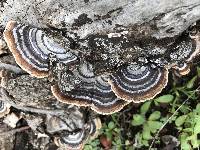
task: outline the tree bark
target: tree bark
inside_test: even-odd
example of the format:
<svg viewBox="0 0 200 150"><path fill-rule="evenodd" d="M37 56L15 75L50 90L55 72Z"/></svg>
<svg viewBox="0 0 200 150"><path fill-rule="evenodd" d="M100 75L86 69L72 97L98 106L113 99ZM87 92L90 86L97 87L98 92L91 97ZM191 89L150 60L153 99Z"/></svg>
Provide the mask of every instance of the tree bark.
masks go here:
<svg viewBox="0 0 200 150"><path fill-rule="evenodd" d="M0 9L2 11L1 18L1 25L5 26L8 20L15 20L23 23L27 23L39 27L48 27L61 28L78 37L83 38L91 34L98 34L115 32L120 29L133 30L137 31L142 29L145 33L158 38L171 37L178 35L200 18L200 0L169 0L165 1L153 0L100 0L102 1L94 0L79 0L75 1L57 0L6 0L5 2L1 2L2 6Z"/></svg>
<svg viewBox="0 0 200 150"><path fill-rule="evenodd" d="M0 4L1 17L0 26L0 33L3 33L3 31L8 21L12 20L49 30L62 31L63 34L63 38L71 39L79 44L79 49L73 48L71 49L77 49L83 53L88 50L92 56L97 56L97 60L101 60L101 54L110 52L110 47L106 50L98 49L89 42L99 37L99 39L107 40L115 46L115 40L110 42L109 36L118 36L118 34L128 34L127 37L131 40L140 40L152 38L161 39L171 37L173 38L179 35L191 25L199 20L200 20L200 0L75 0L3 0ZM64 112L68 112L65 114L73 114L73 111L66 110L66 105L56 101L50 90L50 83L45 79L36 79L26 74L22 69L18 67L14 60L12 55L8 51L8 56L2 55L0 57L0 70L3 69L13 72L16 76L11 76L7 84L6 91L3 95L0 91L0 100L10 103L18 112L17 114L23 110L25 118L35 125L33 120L41 117L41 121L45 122L46 118L44 120L43 116L59 116ZM133 51L129 46L127 49L123 47L118 47L119 50L111 56L110 53L107 54L109 57L115 59L116 53L126 55L123 57L127 58L128 54L140 53L145 50L137 51ZM94 58L93 63L94 71L98 71L102 69L106 73L104 64L107 64L103 61L100 61L100 64L96 63ZM11 140L6 139L5 145L9 144L11 149L13 148L12 144L15 137L13 136ZM7 47L0 45L0 54L7 50ZM16 142L20 146L24 139L19 136ZM86 119L82 117L84 127L89 124ZM137 55L130 60L128 59L124 59L125 63L133 61ZM83 114L89 116L86 108L84 108ZM162 58L164 52L160 51L158 56ZM118 44L124 43L121 39L119 39ZM1 39L3 42L3 36L0 34ZM144 54L149 54L147 50ZM1 144L4 139L0 139ZM113 69L114 64L109 70ZM50 139L46 140L48 144ZM13 97L9 97L8 93L12 96ZM55 148L55 144L49 143L53 145ZM37 125L38 128L42 126ZM28 140L33 139L30 134L31 138ZM164 45L162 42L161 47ZM28 119L28 117L34 119ZM82 111L80 113L82 116ZM23 126L27 124L22 124Z"/></svg>

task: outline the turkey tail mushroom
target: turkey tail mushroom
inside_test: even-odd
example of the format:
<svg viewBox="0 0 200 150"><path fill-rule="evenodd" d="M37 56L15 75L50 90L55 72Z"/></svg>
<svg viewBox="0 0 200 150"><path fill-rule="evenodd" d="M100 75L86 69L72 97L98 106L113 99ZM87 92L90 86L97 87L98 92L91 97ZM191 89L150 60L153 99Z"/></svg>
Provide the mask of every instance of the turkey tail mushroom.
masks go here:
<svg viewBox="0 0 200 150"><path fill-rule="evenodd" d="M176 65L171 68L173 68L176 75L178 76L182 76L187 75L190 71L190 64L186 63L181 63L183 64Z"/></svg>
<svg viewBox="0 0 200 150"><path fill-rule="evenodd" d="M193 40L193 44L194 42L195 44L194 43L195 47L192 53L188 59L187 58L187 62L191 62L193 58L200 54L200 31L199 31L194 35L190 35L191 39Z"/></svg>
<svg viewBox="0 0 200 150"><path fill-rule="evenodd" d="M68 51L68 53L62 46L55 42L50 38L41 30L40 29L25 25L21 24L16 23L18 22L13 21L9 21L6 26L4 33L4 37L6 42L16 61L19 66L33 76L40 78L48 76L49 62L49 56L52 55L56 57L60 62L67 63L71 62L76 60L77 58L75 55Z"/></svg>
<svg viewBox="0 0 200 150"><path fill-rule="evenodd" d="M108 84L106 76L99 76L95 77L91 69L90 65L84 63L78 67L80 68L78 69L77 69L73 72L74 76L80 78L81 82L77 84L74 88L68 91L65 87L66 84L61 81L67 82L69 81L65 80L64 79L51 87L53 95L60 101L64 103L72 104L80 106L88 106L92 109L98 113L103 114L109 114L120 111L124 106L128 104L128 102L123 101L116 97L112 90L110 85Z"/></svg>
<svg viewBox="0 0 200 150"><path fill-rule="evenodd" d="M4 116L10 112L10 105L9 104L2 101L0 101L0 118L4 117Z"/></svg>
<svg viewBox="0 0 200 150"><path fill-rule="evenodd" d="M53 124L57 125L59 122L60 126L59 125L60 129L62 132L62 134L58 136L55 136L54 139L55 144L59 147L72 150L79 150L83 149L84 146L86 142L90 139L92 139L98 136L100 128L101 128L101 122L99 118L90 118L88 122L82 125L82 128L74 130L74 132L69 132L65 134L64 127L64 125L61 125L59 119L55 120L54 120ZM69 123L68 127L70 125ZM56 122L57 120L57 124ZM72 123L71 121L70 123Z"/></svg>
<svg viewBox="0 0 200 150"><path fill-rule="evenodd" d="M95 118L93 119L92 119L89 125L89 130L85 129L85 131L83 130L77 131L77 133L73 134L69 134L60 138L57 137L55 138L54 139L55 144L60 147L71 150L82 150L85 144L88 140L91 140L95 138L99 135L99 131L101 128L102 127L101 122L99 118Z"/></svg>
<svg viewBox="0 0 200 150"><path fill-rule="evenodd" d="M170 51L172 51L170 54L170 58L172 62L171 66L174 70L175 68L175 74L179 76L187 75L190 71L190 64L195 57L199 55L200 51L200 34L199 32L195 33L197 32L190 34L190 37L184 38L184 39L177 42L175 46L173 44L173 48L170 48ZM181 62L183 63L180 63Z"/></svg>
<svg viewBox="0 0 200 150"><path fill-rule="evenodd" d="M84 132L86 131L78 131L78 132L73 134L69 134L65 136L61 137L55 137L54 139L54 143L59 147L64 148L68 150L82 150L84 146L86 139L86 135L88 135Z"/></svg>
<svg viewBox="0 0 200 150"><path fill-rule="evenodd" d="M126 67L119 69L116 73L112 74L109 80L110 86L111 84L112 89L117 96L118 97L124 100L129 102L133 102L137 103L154 98L157 94L161 92L163 88L167 85L168 79L168 70L165 68L153 68L149 65L140 65L135 63Z"/></svg>
<svg viewBox="0 0 200 150"><path fill-rule="evenodd" d="M100 130L102 126L100 118L95 118L91 120L90 127L90 138L91 140L96 138L99 134L99 130Z"/></svg>

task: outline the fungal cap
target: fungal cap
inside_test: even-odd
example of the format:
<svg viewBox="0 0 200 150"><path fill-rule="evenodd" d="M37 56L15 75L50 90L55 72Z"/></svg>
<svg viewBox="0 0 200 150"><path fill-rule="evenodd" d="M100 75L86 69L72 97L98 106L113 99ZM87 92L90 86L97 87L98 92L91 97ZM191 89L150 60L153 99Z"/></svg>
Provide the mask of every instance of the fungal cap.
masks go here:
<svg viewBox="0 0 200 150"><path fill-rule="evenodd" d="M183 76L188 74L190 71L190 65L186 63L185 62L182 66L178 65L180 66L176 65L172 67L175 69L175 74L179 76Z"/></svg>
<svg viewBox="0 0 200 150"><path fill-rule="evenodd" d="M11 104L5 103L2 101L0 101L0 118L4 117L4 116L10 112L10 105Z"/></svg>
<svg viewBox="0 0 200 150"><path fill-rule="evenodd" d="M51 57L55 58L57 61L66 64L68 64L77 60L77 58L71 51L67 50L53 39L53 35L52 37L48 36L45 32L39 29L34 27L16 23L15 21L9 21L6 26L4 33L4 37L6 42L16 61L19 66L33 76L40 78L47 77L49 73L49 69L50 67L49 65L51 61Z"/></svg>
<svg viewBox="0 0 200 150"><path fill-rule="evenodd" d="M4 38L7 44L9 49L13 55L18 65L24 70L33 76L40 78L42 78L48 76L48 72L46 71L41 71L31 66L22 56L19 52L18 48L17 47L17 43L13 33L13 29L17 26L17 22L13 21L9 21L6 26L4 33Z"/></svg>
<svg viewBox="0 0 200 150"><path fill-rule="evenodd" d="M88 140L91 140L95 138L99 135L99 130L100 130L102 126L100 118L91 118L91 122L89 124L88 129L83 129L80 134L82 134L81 136L77 136L77 137L81 138L81 143L79 138L78 140L77 138L77 141L80 141L76 143L79 143L77 144L76 145L74 141L71 141L71 143L66 143L65 144L66 140L61 140L61 138L59 137L55 137L54 140L55 144L60 147L67 149L74 150L79 150L83 149L83 148L85 144ZM70 140L76 138L76 134L78 135L80 133L77 133L72 135L71 134L71 138L70 137L66 138L69 139L66 141L70 142ZM89 130L89 132L86 131ZM83 137L84 136L86 137Z"/></svg>
<svg viewBox="0 0 200 150"><path fill-rule="evenodd" d="M82 143L77 145L73 147L71 147L71 146L67 144L62 142L60 138L61 137L54 137L54 142L58 147L63 148L67 150L82 150L84 146L84 144Z"/></svg>
<svg viewBox="0 0 200 150"><path fill-rule="evenodd" d="M196 47L196 49L194 51L187 60L187 62L191 62L193 58L194 58L198 55L200 54L200 32L198 31L195 35L191 36L190 37L194 40Z"/></svg>
<svg viewBox="0 0 200 150"><path fill-rule="evenodd" d="M102 127L101 121L100 118L96 118L94 119L93 119L91 124L90 125L90 140L94 139L99 135L99 131Z"/></svg>
<svg viewBox="0 0 200 150"><path fill-rule="evenodd" d="M109 80L109 84L110 84L113 91L116 95L117 97L129 102L139 103L148 100L153 99L156 95L160 93L165 86L167 85L168 79L168 69L165 67L161 69L162 68L152 68L149 66L143 66L136 64L127 68L119 70L117 73L113 74ZM134 68L132 69L129 68Z"/></svg>
<svg viewBox="0 0 200 150"><path fill-rule="evenodd" d="M116 97L107 81L107 77L106 75L94 76L94 74L91 66L89 63L83 62L85 63L80 64L77 68L72 71L74 80L78 80L82 82L75 83L72 89L68 90L68 86L66 89L66 85L70 82L71 82L71 79L66 79L65 77L65 73L61 74L60 78L57 84L53 85L51 88L53 95L60 101L64 103L71 104L78 106L86 106L91 107L91 109L101 114L110 114L121 110L124 106L128 104L128 102L126 102Z"/></svg>
<svg viewBox="0 0 200 150"><path fill-rule="evenodd" d="M117 98L116 97L113 103L115 104L109 105L104 105L96 104L93 102L83 98L74 98L67 94L62 92L59 87L58 85L53 85L51 88L51 90L53 94L56 98L59 101L63 103L70 104L78 106L91 107L91 109L98 113L98 114L107 115L112 114L116 112L119 112L125 106L128 104L129 104L129 102L121 100Z"/></svg>

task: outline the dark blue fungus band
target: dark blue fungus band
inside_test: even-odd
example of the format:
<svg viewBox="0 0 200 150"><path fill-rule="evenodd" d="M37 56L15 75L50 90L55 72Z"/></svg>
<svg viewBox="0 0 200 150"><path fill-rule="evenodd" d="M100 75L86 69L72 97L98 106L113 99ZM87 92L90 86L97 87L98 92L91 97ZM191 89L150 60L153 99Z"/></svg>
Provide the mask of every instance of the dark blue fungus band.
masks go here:
<svg viewBox="0 0 200 150"><path fill-rule="evenodd" d="M112 88L112 89L117 96L118 97L126 101L130 102L134 102L138 103L146 100L151 99L161 92L163 88L167 85L168 79L168 71L166 68L162 68L156 67L158 68L153 68L149 65L142 65L135 63L133 64L128 66L124 68L119 69L116 73L113 73L110 77L109 82Z"/></svg>
<svg viewBox="0 0 200 150"><path fill-rule="evenodd" d="M59 82L51 87L53 95L60 101L65 103L78 105L79 106L88 106L95 111L102 114L109 114L120 111L124 106L128 104L129 103L118 98L112 90L110 85L107 81L106 77L104 76L97 76L95 77L91 71L87 66L89 66L85 64L81 64L78 69L74 70L74 76L75 76L81 79L81 82L71 90L66 90L64 85ZM65 81L67 85L67 83L69 81Z"/></svg>
<svg viewBox="0 0 200 150"><path fill-rule="evenodd" d="M32 75L40 78L48 76L49 62L49 54L55 55L58 60L59 61L65 64L67 64L73 62L77 60L77 57L72 52L68 51L62 47L62 46L55 42L50 38L41 30L40 29L29 26L18 24L14 21L9 21L6 26L4 33L4 36L9 48L13 55L16 61L20 67Z"/></svg>

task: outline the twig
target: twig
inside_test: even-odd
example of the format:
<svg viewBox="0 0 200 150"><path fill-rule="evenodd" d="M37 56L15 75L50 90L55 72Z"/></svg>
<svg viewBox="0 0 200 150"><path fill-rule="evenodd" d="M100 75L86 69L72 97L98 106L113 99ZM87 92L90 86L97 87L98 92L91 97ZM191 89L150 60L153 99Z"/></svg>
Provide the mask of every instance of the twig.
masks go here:
<svg viewBox="0 0 200 150"><path fill-rule="evenodd" d="M20 68L16 66L13 65L0 62L0 69L5 69L13 72L17 74L24 73L24 71Z"/></svg>
<svg viewBox="0 0 200 150"><path fill-rule="evenodd" d="M44 114L48 115L46 114L53 115L60 115L64 113L64 110L52 110L42 109L30 107L24 106L20 106L16 104L15 103L13 98L9 96L7 92L4 88L0 88L0 91L1 95L0 100L8 103L12 106L23 111L26 111L40 114Z"/></svg>
<svg viewBox="0 0 200 150"><path fill-rule="evenodd" d="M21 132L25 130L30 129L30 127L29 126L26 126L22 127L8 131L4 132L0 132L0 137L7 137L12 135L18 132Z"/></svg>
<svg viewBox="0 0 200 150"><path fill-rule="evenodd" d="M157 139L160 132L167 124L175 115L180 109L189 99L188 97L178 108L177 110L176 108L176 110L168 119L161 127L158 131L151 144L149 148L149 150L151 150L152 147L156 139Z"/></svg>
<svg viewBox="0 0 200 150"><path fill-rule="evenodd" d="M175 115L180 109L190 98L189 96L176 110L168 119L161 127L158 131L155 137L154 137L152 142L148 150L152 150L151 149L155 141L158 137L160 132L167 124ZM199 90L200 87L198 87L195 91L194 93Z"/></svg>

